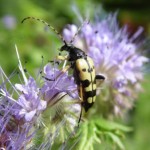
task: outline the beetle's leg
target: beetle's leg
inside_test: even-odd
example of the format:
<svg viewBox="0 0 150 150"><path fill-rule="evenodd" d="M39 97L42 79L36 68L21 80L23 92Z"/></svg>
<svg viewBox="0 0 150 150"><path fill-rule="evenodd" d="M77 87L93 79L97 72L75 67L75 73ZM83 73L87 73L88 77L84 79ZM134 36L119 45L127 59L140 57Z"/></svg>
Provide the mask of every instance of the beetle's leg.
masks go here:
<svg viewBox="0 0 150 150"><path fill-rule="evenodd" d="M44 78L49 81L54 81L58 79L61 75L68 71L71 67L70 65L66 65L68 66L64 66L66 67L62 69L60 73L60 75L59 73L55 79L50 79L44 76L41 76Z"/></svg>
<svg viewBox="0 0 150 150"><path fill-rule="evenodd" d="M56 77L58 78L59 77L70 69L72 67L69 65L65 66L61 71L61 73Z"/></svg>
<svg viewBox="0 0 150 150"><path fill-rule="evenodd" d="M100 87L102 83L103 83L106 78L102 75L96 75L95 78L96 86L99 87ZM98 88L97 89L98 91Z"/></svg>
<svg viewBox="0 0 150 150"><path fill-rule="evenodd" d="M54 79L50 79L44 76L42 76L43 78L49 81L54 81L58 79L61 75L68 71L71 67L71 65L67 65L66 67L66 61L63 66L63 68L58 76ZM59 65L60 62L58 61L64 61L62 60L67 61L68 59L68 55L62 56L60 55L56 57L55 60L50 61L50 62L55 64L55 63Z"/></svg>
<svg viewBox="0 0 150 150"><path fill-rule="evenodd" d="M55 79L51 79L44 76L42 76L45 80L50 81L55 81Z"/></svg>
<svg viewBox="0 0 150 150"><path fill-rule="evenodd" d="M83 97L83 89L81 84L80 83L79 90L79 94L81 102L81 110L78 122L78 126L79 128L79 124L81 120L82 116L82 109Z"/></svg>
<svg viewBox="0 0 150 150"><path fill-rule="evenodd" d="M65 60L68 60L68 55L62 56L63 55L58 55L57 57L56 55L56 60L63 60L61 61Z"/></svg>
<svg viewBox="0 0 150 150"><path fill-rule="evenodd" d="M95 79L98 80L100 80L104 81L105 79L106 78L102 75L96 75Z"/></svg>
<svg viewBox="0 0 150 150"><path fill-rule="evenodd" d="M58 55L55 60L58 61L59 60L60 61L64 61L63 68L63 70L66 66L67 60L69 59L68 55L62 56L63 55Z"/></svg>
<svg viewBox="0 0 150 150"><path fill-rule="evenodd" d="M78 122L78 126L79 128L79 124L81 120L82 116L82 108L81 106L81 110Z"/></svg>

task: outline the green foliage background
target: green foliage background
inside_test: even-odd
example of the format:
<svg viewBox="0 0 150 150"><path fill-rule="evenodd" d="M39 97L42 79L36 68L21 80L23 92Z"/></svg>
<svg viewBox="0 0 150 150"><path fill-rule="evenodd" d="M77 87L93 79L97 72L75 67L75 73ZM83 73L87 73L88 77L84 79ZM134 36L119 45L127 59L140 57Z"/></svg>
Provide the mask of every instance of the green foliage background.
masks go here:
<svg viewBox="0 0 150 150"><path fill-rule="evenodd" d="M150 21L149 17L150 13L149 3L145 0L128 0L124 1L120 0L108 0L104 1L94 0L78 0L74 1L66 0L26 0L22 1L18 0L1 0L0 3L0 64L8 76L17 66L17 59L15 51L15 43L18 47L22 62L23 61L26 69L32 74L34 73L33 68L36 68L40 66L42 61L41 56L44 56L44 63L53 58L58 53L57 49L61 46L61 42L54 33L50 31L48 32L44 30L44 26L39 22L33 21L27 21L23 24L21 24L21 20L25 17L30 16L41 18L49 23L56 28L60 32L65 25L69 23L75 23L80 25L77 15L76 16L72 9L73 4L77 6L83 18L87 18L86 14L93 14L95 7L99 8L103 7L106 12L114 12L119 10L119 15L120 23L122 24L126 23L129 24L131 32L135 31L137 27L141 25L145 27L145 34L147 37L150 33ZM148 149L150 146L149 138L150 139L150 98L150 75L146 75L145 83L143 83L144 91L140 96L136 104L134 109L130 113L126 121L126 124L131 125L135 129L131 133L127 135L127 139L125 143L126 149L131 150L135 149L137 150ZM7 15L14 17L16 21L15 27L11 29L7 28L2 19Z"/></svg>

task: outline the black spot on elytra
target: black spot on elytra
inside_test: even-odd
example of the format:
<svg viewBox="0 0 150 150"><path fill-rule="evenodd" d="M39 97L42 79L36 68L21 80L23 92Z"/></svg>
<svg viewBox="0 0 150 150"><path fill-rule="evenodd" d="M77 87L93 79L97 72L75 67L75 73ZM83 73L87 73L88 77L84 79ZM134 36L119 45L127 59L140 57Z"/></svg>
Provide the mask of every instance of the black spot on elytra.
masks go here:
<svg viewBox="0 0 150 150"><path fill-rule="evenodd" d="M89 97L93 97L96 96L96 90L91 90L93 91L88 91L86 92L85 90L85 98L88 99Z"/></svg>
<svg viewBox="0 0 150 150"><path fill-rule="evenodd" d="M91 108L94 103L94 100L92 103L88 103L88 101L87 101L89 97L93 97L93 99L95 95L96 97L96 90L91 90L93 91L89 91L84 93L84 98L83 96L84 101L83 101L82 105L84 108L86 112L87 112L89 108Z"/></svg>
<svg viewBox="0 0 150 150"><path fill-rule="evenodd" d="M89 86L91 82L90 81L86 79L87 80L81 81L83 87L88 87Z"/></svg>
<svg viewBox="0 0 150 150"><path fill-rule="evenodd" d="M85 72L86 72L86 68L83 68L82 71Z"/></svg>

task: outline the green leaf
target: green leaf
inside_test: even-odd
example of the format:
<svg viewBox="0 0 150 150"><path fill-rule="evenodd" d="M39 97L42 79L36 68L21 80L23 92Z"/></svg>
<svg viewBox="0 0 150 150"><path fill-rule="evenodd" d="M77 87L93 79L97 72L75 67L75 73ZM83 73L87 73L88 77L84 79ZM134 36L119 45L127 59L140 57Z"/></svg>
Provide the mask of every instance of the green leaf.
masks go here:
<svg viewBox="0 0 150 150"><path fill-rule="evenodd" d="M78 137L77 135L74 139L72 139L69 141L68 141L67 145L68 143L67 149L80 150L94 150L94 143L101 143L100 139L97 135L97 131L96 131L97 129L94 123L92 122L83 122L85 123L81 125L78 133Z"/></svg>
<svg viewBox="0 0 150 150"><path fill-rule="evenodd" d="M72 149L83 150L90 150L94 149L95 145L103 144L106 142L109 142L112 146L112 148L115 143L117 147L118 146L119 149L124 149L124 146L121 140L124 135L125 132L133 131L132 130L131 128L117 123L100 118L93 118L92 120L85 122L80 127L80 134L78 137L78 141L77 143L76 141L76 146ZM77 141L77 139L75 140Z"/></svg>
<svg viewBox="0 0 150 150"><path fill-rule="evenodd" d="M119 148L123 150L124 149L125 149L123 144L119 137L116 135L110 132L105 132L105 134L106 134L111 138L113 142L119 146Z"/></svg>
<svg viewBox="0 0 150 150"><path fill-rule="evenodd" d="M111 121L105 120L101 118L97 118L99 119L95 119L95 122L97 126L103 130L112 131L119 130L125 132L129 132L133 130L131 127L128 127L124 125L116 123Z"/></svg>
<svg viewBox="0 0 150 150"><path fill-rule="evenodd" d="M124 146L121 140L122 140L122 136L123 138L126 131L127 132L131 131L131 128L117 123L100 118L92 118L92 119L81 124L80 123L80 127L73 133L75 134L70 133L70 135L63 145L63 142L62 145L60 143L61 148L66 150L93 150L98 147L103 147L104 144L109 145L110 148L117 147L119 148L117 149L124 149ZM55 149L55 146L54 147Z"/></svg>

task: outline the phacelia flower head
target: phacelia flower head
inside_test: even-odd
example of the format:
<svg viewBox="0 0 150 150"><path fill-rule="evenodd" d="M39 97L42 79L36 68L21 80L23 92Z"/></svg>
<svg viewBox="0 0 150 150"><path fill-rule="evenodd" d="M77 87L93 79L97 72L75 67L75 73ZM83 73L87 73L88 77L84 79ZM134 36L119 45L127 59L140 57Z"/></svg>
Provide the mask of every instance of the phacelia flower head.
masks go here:
<svg viewBox="0 0 150 150"><path fill-rule="evenodd" d="M39 111L44 111L42 110L46 109L47 103L46 101L42 100L39 94L39 89L36 84L35 80L31 77L30 76L26 85L19 84L15 84L16 89L22 93L19 97L17 102L18 106L17 104L18 109L16 110L15 114L18 119L24 118L26 121L30 121L32 120L34 116L36 116L41 112Z"/></svg>
<svg viewBox="0 0 150 150"><path fill-rule="evenodd" d="M38 131L46 136L41 138L47 143L46 137L49 136L52 140L48 146L50 148L52 143L59 134L64 140L67 136L66 135L70 134L69 130L72 132L77 123L81 110L81 106L79 103L79 98L76 84L74 83L74 79L72 75L68 75L68 72L58 68L57 66L49 64L45 65L43 69L43 75L39 73L40 77L40 83L36 80L30 75L25 73L21 63L17 48L16 48L19 64L19 73L21 73L21 77L19 76L21 83L16 83L14 84L10 82L11 77L7 77L1 67L0 72L1 77L0 79L2 82L0 86L0 124L4 126L0 126L0 146L12 149L12 148L16 149L31 148L33 144L34 140L36 140L36 136L38 137L37 131L40 126L43 131ZM67 129L68 133L60 135L58 131L61 130L66 130ZM45 144L41 142L41 148ZM17 74L13 75L17 77ZM46 120L43 119L46 118Z"/></svg>
<svg viewBox="0 0 150 150"><path fill-rule="evenodd" d="M27 103L24 102L26 101L20 101L18 98L22 97L17 88L12 84L10 80L5 74L1 68L1 73L3 82L0 87L0 125L1 123L0 130L0 147L3 148L15 150L17 149L19 150L25 148L30 141L33 137L34 136L34 132L32 129L32 125L34 122L35 121L30 122L28 122L30 117L30 121L33 116L29 117L28 112L25 112L24 115L20 114L21 113L23 108L26 108Z"/></svg>
<svg viewBox="0 0 150 150"><path fill-rule="evenodd" d="M41 92L43 96L43 99L47 101L48 106L53 106L52 108L54 115L52 118L52 119L57 120L57 118L66 118L66 121L73 127L76 125L81 108L80 104L75 104L79 99L78 93L77 91L77 87L72 76L73 75L68 75L68 72L64 72L63 69L61 70L58 69L57 66L52 66L51 64L47 64L44 68L44 78L45 80L43 85L41 89ZM70 118L71 114L74 114L74 116L72 117L72 121ZM56 114L54 113L55 111L56 113Z"/></svg>
<svg viewBox="0 0 150 150"><path fill-rule="evenodd" d="M77 124L78 119L81 108L80 104L76 102L78 102L78 98L77 87L72 76L68 75L68 73L55 67L48 63L44 68L43 74L43 78L41 74L41 85L32 77L28 73L28 77L25 73L22 67L18 52L16 47L16 49L19 62L19 69L22 76L20 79L22 80L21 83L16 83L14 84L10 82L11 77L7 77L1 67L0 72L2 82L0 86L0 135L0 147L14 150L19 149L27 148L27 147L31 148L33 143L36 139L38 127L41 127L42 131L39 132L46 135L43 138L43 144L41 140L41 146L44 147L44 141L47 143L46 137L49 136L53 141L59 136L64 137L72 131ZM67 129L67 133L62 135L57 131L62 130L66 130ZM47 145L50 149L52 141ZM46 120L42 119L46 117Z"/></svg>
<svg viewBox="0 0 150 150"><path fill-rule="evenodd" d="M116 15L111 14L106 18L102 20L91 23L86 23L82 28L80 33L78 33L73 42L76 47L80 48L84 51L94 60L95 64L96 74L103 74L106 78L105 82L107 86L101 91L101 95L103 95L103 98L99 99L100 103L104 103L108 110L108 114L112 114L112 112L117 115L122 115L124 111L132 108L133 102L136 98L137 94L141 88L140 83L143 78L143 74L141 70L144 63L148 61L146 57L142 55L142 51L140 51L141 46L143 42L135 43L136 40L140 35L143 30L141 26L134 35L129 38L129 35L127 31L127 27L119 28L116 19ZM63 30L64 39L69 43L77 31L78 28L74 25L70 25Z"/></svg>
<svg viewBox="0 0 150 150"><path fill-rule="evenodd" d="M77 87L75 83L74 84L74 79L73 77L68 75L68 72L64 72L63 70L59 70L55 65L55 67L50 64L47 64L44 68L44 73L45 77L44 75L45 81L43 87L42 86L41 90L44 96L44 99L50 103L54 103L52 101L53 97L54 97L58 94L62 92L64 92L74 98L76 98L78 97L77 90L76 91Z"/></svg>

